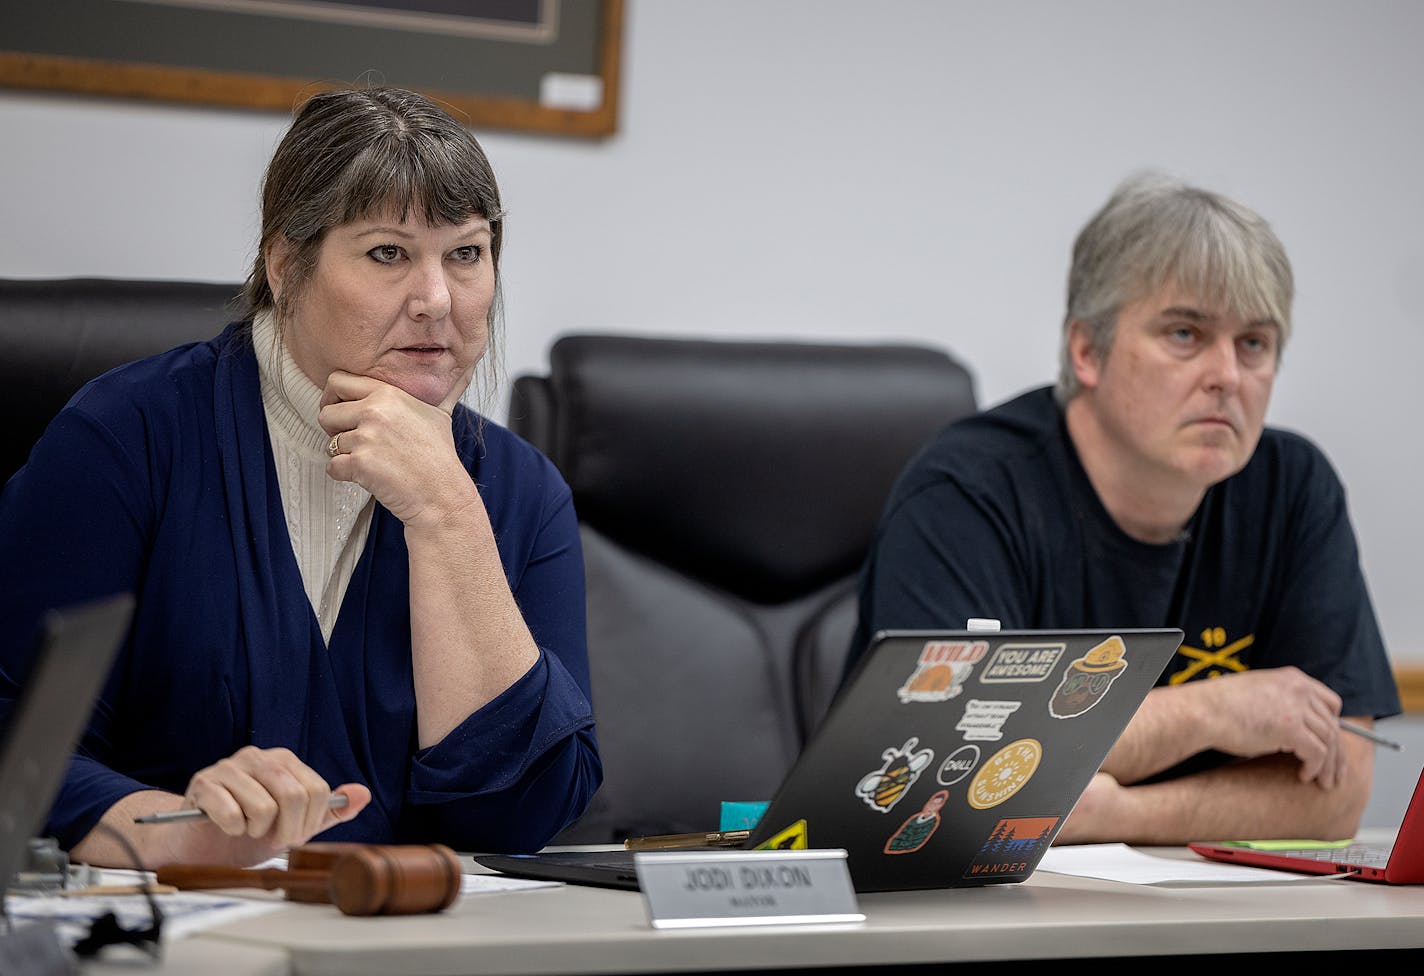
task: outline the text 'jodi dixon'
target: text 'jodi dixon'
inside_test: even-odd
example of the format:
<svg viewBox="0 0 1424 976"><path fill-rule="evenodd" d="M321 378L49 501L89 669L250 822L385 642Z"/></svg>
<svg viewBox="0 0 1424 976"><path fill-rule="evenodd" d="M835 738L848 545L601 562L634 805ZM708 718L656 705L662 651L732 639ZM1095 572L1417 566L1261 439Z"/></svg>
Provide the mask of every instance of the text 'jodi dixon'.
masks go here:
<svg viewBox="0 0 1424 976"><path fill-rule="evenodd" d="M809 871L799 865L753 866L742 865L731 869L718 866L698 866L686 868L684 874L684 888L689 891L720 891L735 890L758 891L809 888L813 885Z"/></svg>

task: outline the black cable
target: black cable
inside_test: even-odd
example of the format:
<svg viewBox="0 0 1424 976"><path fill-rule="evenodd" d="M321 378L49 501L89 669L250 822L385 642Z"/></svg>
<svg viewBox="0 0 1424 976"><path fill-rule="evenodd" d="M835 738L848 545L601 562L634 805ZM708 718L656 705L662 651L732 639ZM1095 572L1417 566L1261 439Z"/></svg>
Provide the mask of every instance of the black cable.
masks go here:
<svg viewBox="0 0 1424 976"><path fill-rule="evenodd" d="M121 832L102 822L96 825L117 840L140 875L139 887L146 900L152 921L148 927L140 929L129 929L122 926L114 912L108 912L93 919L88 934L73 946L74 953L81 958L93 957L106 946L122 944L133 945L156 959L161 956L161 929L164 915L153 895L152 887L141 859L129 841Z"/></svg>

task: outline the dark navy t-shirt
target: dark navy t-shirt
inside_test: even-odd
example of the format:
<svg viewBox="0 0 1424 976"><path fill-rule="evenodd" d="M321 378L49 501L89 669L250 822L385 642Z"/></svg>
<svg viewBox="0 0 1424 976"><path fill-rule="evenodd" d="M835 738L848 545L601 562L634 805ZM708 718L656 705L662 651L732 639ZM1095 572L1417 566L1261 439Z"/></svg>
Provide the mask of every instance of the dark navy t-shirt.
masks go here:
<svg viewBox="0 0 1424 976"><path fill-rule="evenodd" d="M1245 468L1209 489L1181 539L1161 546L1139 542L1120 530L1100 503L1071 444L1061 410L1046 386L946 427L913 458L892 491L860 578L860 622L851 649L852 664L878 629L963 628L970 617L997 618L1005 629L1179 627L1187 636L1157 684L1166 686L1250 669L1295 665L1339 693L1344 715L1384 717L1400 712L1399 696L1361 569L1342 484L1322 452L1300 435L1268 427Z"/></svg>

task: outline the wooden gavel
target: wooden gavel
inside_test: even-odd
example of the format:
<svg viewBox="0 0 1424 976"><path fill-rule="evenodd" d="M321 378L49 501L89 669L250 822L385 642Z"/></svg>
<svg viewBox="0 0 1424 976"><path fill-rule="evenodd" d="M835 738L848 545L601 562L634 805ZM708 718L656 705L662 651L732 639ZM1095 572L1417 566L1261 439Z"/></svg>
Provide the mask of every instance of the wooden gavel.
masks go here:
<svg viewBox="0 0 1424 976"><path fill-rule="evenodd" d="M344 914L358 916L436 913L451 905L459 895L462 874L456 853L444 845L386 845L339 842L315 842L295 848L288 854L288 869L246 869L215 865L169 865L156 870L156 881L183 889L210 889L242 887L283 890L291 901L334 904Z"/></svg>

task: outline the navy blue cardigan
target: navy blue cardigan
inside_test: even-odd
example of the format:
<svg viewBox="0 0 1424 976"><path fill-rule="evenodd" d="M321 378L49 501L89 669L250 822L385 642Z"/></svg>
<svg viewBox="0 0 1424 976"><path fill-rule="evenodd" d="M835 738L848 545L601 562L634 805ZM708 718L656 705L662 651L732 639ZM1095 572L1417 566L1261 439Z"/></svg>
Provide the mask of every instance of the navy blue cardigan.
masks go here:
<svg viewBox="0 0 1424 976"><path fill-rule="evenodd" d="M32 654L44 609L128 590L139 598L131 633L106 684L45 829L68 850L88 833L109 806L130 792L150 787L182 793L191 774L249 744L288 747L333 785L357 781L370 786L374 801L353 820L325 832L320 839L396 843L444 843L462 851L521 851L539 848L582 812L603 778L593 729L585 635L582 555L570 490L551 463L522 439L486 419L477 440L475 415L458 406L454 422L457 447L485 502L510 586L542 653L531 671L430 748L418 749L411 661L407 555L401 523L379 504L327 647L304 589L287 533L261 400L257 365L246 328L236 322L217 337L118 368L83 387L56 418L0 498L0 720L8 715Z"/></svg>

